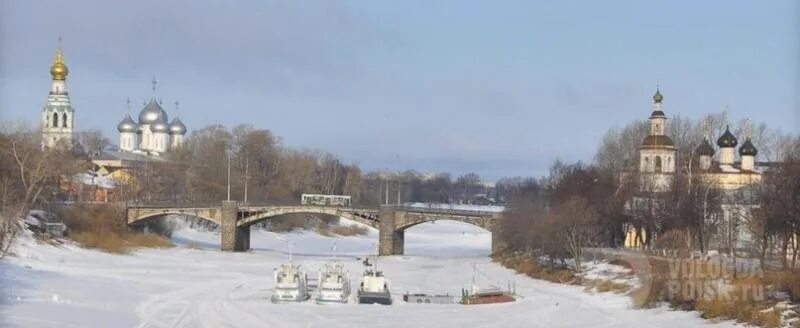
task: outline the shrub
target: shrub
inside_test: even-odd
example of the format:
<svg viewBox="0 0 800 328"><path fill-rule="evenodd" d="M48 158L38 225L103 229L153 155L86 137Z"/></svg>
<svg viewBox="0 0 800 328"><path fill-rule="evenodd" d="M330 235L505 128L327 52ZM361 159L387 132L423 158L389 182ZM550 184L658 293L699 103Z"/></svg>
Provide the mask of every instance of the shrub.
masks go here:
<svg viewBox="0 0 800 328"><path fill-rule="evenodd" d="M496 254L493 258L495 262L499 262L504 266L535 279L539 279L559 283L578 284L580 281L571 270L563 268L553 268L540 265L536 259L528 258L520 258L511 254Z"/></svg>
<svg viewBox="0 0 800 328"><path fill-rule="evenodd" d="M763 280L764 284L771 286L777 290L789 293L792 301L796 302L800 300L800 274L786 271L765 271Z"/></svg>
<svg viewBox="0 0 800 328"><path fill-rule="evenodd" d="M161 235L141 233L127 226L124 210L122 208L107 204L99 205L78 205L65 208L59 211L59 216L68 227L68 237L75 241L84 247L97 249L112 253L128 253L132 248L145 247L170 247L172 242L166 237ZM168 235L171 231L170 227L165 223L157 221L148 225L149 230Z"/></svg>

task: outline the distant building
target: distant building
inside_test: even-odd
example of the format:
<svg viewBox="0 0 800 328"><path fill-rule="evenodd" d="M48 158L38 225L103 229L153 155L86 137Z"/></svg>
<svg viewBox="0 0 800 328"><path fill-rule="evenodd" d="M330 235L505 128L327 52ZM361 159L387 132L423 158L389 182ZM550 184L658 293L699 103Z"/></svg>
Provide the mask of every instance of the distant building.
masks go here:
<svg viewBox="0 0 800 328"><path fill-rule="evenodd" d="M187 128L177 116L170 122L167 113L163 108L156 96L156 82L154 79L153 84L153 96L144 106L138 116L138 122L133 119L128 113L118 125L119 137L119 147L121 151L145 154L150 155L157 156L182 146ZM177 113L178 102L175 102L175 109Z"/></svg>
<svg viewBox="0 0 800 328"><path fill-rule="evenodd" d="M72 149L75 123L75 111L71 104L69 94L67 90L66 79L69 73L69 70L65 62L64 56L61 45L61 40L59 37L59 44L54 62L50 65L50 73L52 77L51 89L49 93L47 101L42 111L42 148L49 148L60 147Z"/></svg>

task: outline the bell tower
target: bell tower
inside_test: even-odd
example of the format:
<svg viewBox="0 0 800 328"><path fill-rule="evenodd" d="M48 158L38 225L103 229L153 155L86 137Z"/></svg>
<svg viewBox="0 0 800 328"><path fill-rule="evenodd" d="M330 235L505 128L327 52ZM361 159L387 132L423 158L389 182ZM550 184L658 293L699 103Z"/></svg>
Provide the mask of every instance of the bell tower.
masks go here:
<svg viewBox="0 0 800 328"><path fill-rule="evenodd" d="M639 148L639 154L640 158L639 169L642 184L640 189L650 191L660 192L668 189L675 171L676 159L676 148L673 141L666 133L666 124L667 118L662 107L662 103L664 98L657 86L656 94L653 97L653 110L649 118L650 124L650 133L645 138Z"/></svg>
<svg viewBox="0 0 800 328"><path fill-rule="evenodd" d="M42 147L47 148L62 147L66 149L71 149L73 143L74 121L74 109L71 104L66 84L66 78L69 73L68 67L65 62L61 44L61 38L59 38L59 43L54 62L50 65L50 73L52 77L52 83L48 98L42 112Z"/></svg>

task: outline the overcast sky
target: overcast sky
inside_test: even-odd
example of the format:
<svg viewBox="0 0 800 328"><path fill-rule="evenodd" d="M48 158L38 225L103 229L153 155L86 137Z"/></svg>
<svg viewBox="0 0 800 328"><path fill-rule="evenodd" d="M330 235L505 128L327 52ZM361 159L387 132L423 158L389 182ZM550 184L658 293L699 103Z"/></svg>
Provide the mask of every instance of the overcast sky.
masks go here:
<svg viewBox="0 0 800 328"><path fill-rule="evenodd" d="M126 112L125 98L132 98L131 114L135 116L152 93L150 80L156 75L159 94L172 117L176 100L180 101L179 115L190 130L216 123L232 126L243 122L274 131L287 146L326 150L368 169L416 169L420 171L476 172L487 178L543 174L554 159L591 160L601 137L609 128L648 117L656 82L660 82L666 112L694 118L729 107L733 119L749 118L788 131L800 131L800 108L797 95L800 88L800 11L796 1L548 1L302 1L21 1L0 0L0 120L26 120L37 123L50 86L49 66L53 58L60 35L70 73L67 81L80 129L99 129L117 143L116 125Z"/></svg>

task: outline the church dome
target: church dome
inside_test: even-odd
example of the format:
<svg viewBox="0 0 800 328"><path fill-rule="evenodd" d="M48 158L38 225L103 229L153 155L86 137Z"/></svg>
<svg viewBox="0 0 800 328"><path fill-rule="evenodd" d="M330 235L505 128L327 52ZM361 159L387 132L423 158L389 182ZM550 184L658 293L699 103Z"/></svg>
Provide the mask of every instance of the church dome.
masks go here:
<svg viewBox="0 0 800 328"><path fill-rule="evenodd" d="M57 52L55 61L51 64L50 69L50 73L53 79L53 80L57 80L64 81L69 73L68 68L64 61L63 51L59 48Z"/></svg>
<svg viewBox="0 0 800 328"><path fill-rule="evenodd" d="M187 131L186 127L178 117L177 117L169 124L169 128L170 134L184 135Z"/></svg>
<svg viewBox="0 0 800 328"><path fill-rule="evenodd" d="M169 130L169 126L165 120L157 120L159 121L153 122L150 126L150 128L151 132L156 133L167 133Z"/></svg>
<svg viewBox="0 0 800 328"><path fill-rule="evenodd" d="M726 126L726 129L722 136L717 140L717 145L722 148L732 148L737 146L738 142L738 141L734 135L730 132L729 127L730 126Z"/></svg>
<svg viewBox="0 0 800 328"><path fill-rule="evenodd" d="M756 156L758 152L758 151L754 146L752 143L750 138L748 137L744 143L739 149L739 154L742 156Z"/></svg>
<svg viewBox="0 0 800 328"><path fill-rule="evenodd" d="M129 114L127 114L123 120L118 124L118 131L122 133L128 132L132 133L135 133L138 129L138 124L134 121L133 120Z"/></svg>
<svg viewBox="0 0 800 328"><path fill-rule="evenodd" d="M166 123L168 119L167 114L163 109L158 103L154 97L150 101L139 114L139 124L153 124L157 122L162 121Z"/></svg>
<svg viewBox="0 0 800 328"><path fill-rule="evenodd" d="M708 140L709 139L704 139L702 143L697 147L696 152L698 155L703 156L713 156L715 152L715 150L711 144Z"/></svg>
<svg viewBox="0 0 800 328"><path fill-rule="evenodd" d="M659 89L657 87L657 90L653 97L654 104L655 103L661 103L663 100L663 95L661 94Z"/></svg>
<svg viewBox="0 0 800 328"><path fill-rule="evenodd" d="M666 117L665 113L661 110L661 106L659 105L663 102L663 97L658 88L654 96L653 97L653 101L655 105L655 109L654 110L651 114L650 118L666 118Z"/></svg>

